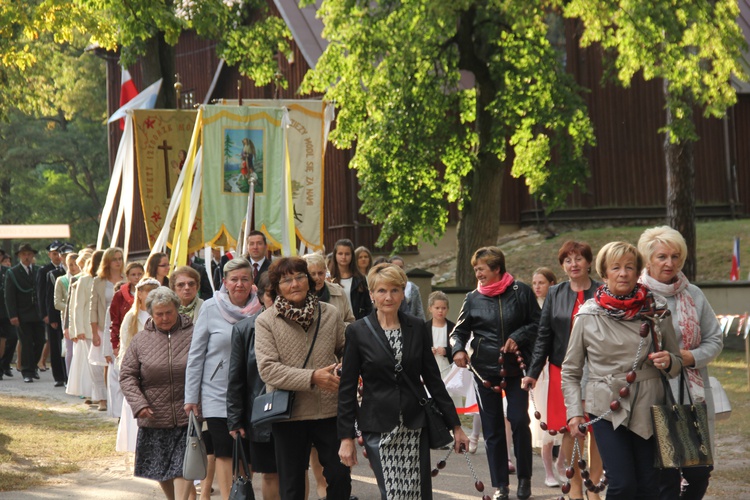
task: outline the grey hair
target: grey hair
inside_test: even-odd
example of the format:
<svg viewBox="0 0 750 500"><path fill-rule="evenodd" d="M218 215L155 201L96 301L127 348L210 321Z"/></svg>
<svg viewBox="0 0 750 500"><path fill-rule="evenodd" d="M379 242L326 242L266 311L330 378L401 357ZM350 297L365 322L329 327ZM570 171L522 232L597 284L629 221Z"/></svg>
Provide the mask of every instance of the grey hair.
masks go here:
<svg viewBox="0 0 750 500"><path fill-rule="evenodd" d="M317 266L322 268L323 270L327 270L325 259L321 254L315 253L308 254L304 255L303 254L303 258L307 263L308 268L312 266L313 267Z"/></svg>
<svg viewBox="0 0 750 500"><path fill-rule="evenodd" d="M252 269L249 261L243 257L236 257L227 262L224 266L223 271L225 276L231 272L240 269Z"/></svg>
<svg viewBox="0 0 750 500"><path fill-rule="evenodd" d="M176 293L166 286L160 286L149 293L146 299L146 308L150 316L153 314L152 309L154 305L160 305L173 304L177 310L179 310L180 300Z"/></svg>

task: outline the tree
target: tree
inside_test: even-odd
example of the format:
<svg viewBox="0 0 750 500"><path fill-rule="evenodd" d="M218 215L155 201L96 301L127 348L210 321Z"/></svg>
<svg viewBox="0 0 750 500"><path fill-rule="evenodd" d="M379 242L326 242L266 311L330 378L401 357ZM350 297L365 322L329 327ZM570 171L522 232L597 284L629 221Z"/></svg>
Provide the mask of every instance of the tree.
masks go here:
<svg viewBox="0 0 750 500"><path fill-rule="evenodd" d="M592 128L577 86L558 62L558 54L546 37L548 29L544 18L551 1L456 1L406 0L399 2L354 2L347 0L326 0L319 11L325 24L324 35L330 43L313 71L307 74L302 91L322 91L338 105L337 129L330 135L336 147L347 148L356 143L356 153L350 165L356 169L361 187L362 210L383 227L378 246L394 237L397 248L423 239L433 240L445 231L448 202L458 201L461 211L458 233L457 283L467 286L475 283L470 263L472 252L481 246L495 244L500 220L500 197L503 174L509 168L514 176L524 176L530 191L550 208L558 207L575 185L580 185L588 173L583 149L594 142ZM462 74L469 75L473 83L464 86Z"/></svg>
<svg viewBox="0 0 750 500"><path fill-rule="evenodd" d="M702 109L704 116L723 117L727 109L737 101L730 79L732 74L741 77L745 74L739 62L744 39L736 20L740 12L736 0L590 0L571 0L565 8L565 16L580 18L586 26L580 43L583 47L599 42L607 53L613 56L619 82L627 87L639 71L645 80L663 79L666 108L665 126L661 130L665 135L665 154L667 174L667 217L669 225L682 233L688 244L688 257L683 270L689 279L694 279L696 272L695 252L696 246L693 145L698 138L695 130L694 109Z"/></svg>
<svg viewBox="0 0 750 500"><path fill-rule="evenodd" d="M4 223L67 223L71 225L72 239L80 243L88 243L95 238L102 203L108 180L106 128L102 125L106 117L105 69L103 61L85 50L89 40L73 27L77 22L72 21L68 28L62 28L51 11L47 27L40 30L38 16L42 16L42 7L49 8L52 2L17 2L0 6L0 18L8 22L0 38L5 60L0 69L0 118L0 185L0 220ZM53 35L44 30L58 26L60 33ZM11 18L11 7L15 7L15 18Z"/></svg>

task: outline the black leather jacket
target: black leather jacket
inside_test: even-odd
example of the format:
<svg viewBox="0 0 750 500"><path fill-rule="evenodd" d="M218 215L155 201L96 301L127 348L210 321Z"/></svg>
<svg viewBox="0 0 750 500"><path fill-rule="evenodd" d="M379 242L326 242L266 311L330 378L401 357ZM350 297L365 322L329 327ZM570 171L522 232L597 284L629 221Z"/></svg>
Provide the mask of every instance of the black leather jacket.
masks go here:
<svg viewBox="0 0 750 500"><path fill-rule="evenodd" d="M542 310L538 333L528 373L529 377L537 379L542 371L548 358L551 364L561 367L566 354L572 325L571 316L577 297L577 292L572 291L569 282L564 282L550 288ZM585 300L592 298L597 288L603 284L591 279L591 286L583 292Z"/></svg>
<svg viewBox="0 0 750 500"><path fill-rule="evenodd" d="M271 434L270 426L265 426L254 428L251 423L252 406L255 399L264 389L265 384L259 375L255 351L255 316L244 319L233 326L232 333L230 362L228 375L227 402L227 423L229 431L243 428L249 440L256 442L269 442Z"/></svg>
<svg viewBox="0 0 750 500"><path fill-rule="evenodd" d="M350 296L351 301L352 311L356 319L360 319L370 314L373 310L372 301L367 288L367 282L355 276L352 281Z"/></svg>
<svg viewBox="0 0 750 500"><path fill-rule="evenodd" d="M469 339L473 333L471 364L483 378L498 380L499 374L498 354L508 338L514 339L526 361L530 360L533 346L536 338L541 310L529 285L516 281L497 297L488 297L475 290L467 294L451 337L453 355L461 351L466 351ZM508 372L508 376L520 376L521 372L516 360L516 355L505 355L504 367Z"/></svg>

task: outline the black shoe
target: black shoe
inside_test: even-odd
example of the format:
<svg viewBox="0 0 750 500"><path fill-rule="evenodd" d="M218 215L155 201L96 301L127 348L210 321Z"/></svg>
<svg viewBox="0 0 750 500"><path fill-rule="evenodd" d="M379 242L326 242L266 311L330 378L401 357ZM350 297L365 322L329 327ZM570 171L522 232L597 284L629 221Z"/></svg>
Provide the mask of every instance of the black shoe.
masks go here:
<svg viewBox="0 0 750 500"><path fill-rule="evenodd" d="M24 377L23 380L26 383L33 383L33 378L29 377Z"/></svg>
<svg viewBox="0 0 750 500"><path fill-rule="evenodd" d="M56 383L55 381L54 387L62 387L66 384L62 381L57 381Z"/></svg>
<svg viewBox="0 0 750 500"><path fill-rule="evenodd" d="M528 499L531 495L531 483L529 478L519 478L518 482L517 497L522 500Z"/></svg>
<svg viewBox="0 0 750 500"><path fill-rule="evenodd" d="M6 368L3 372L4 375L9 377L13 377L13 374L11 369L9 367L7 370Z"/></svg>
<svg viewBox="0 0 750 500"><path fill-rule="evenodd" d="M493 496L493 500L509 500L509 490L508 486L500 486L495 492Z"/></svg>
<svg viewBox="0 0 750 500"><path fill-rule="evenodd" d="M40 377L38 373L39 372L35 372L33 376L33 378L39 380L40 378Z"/></svg>

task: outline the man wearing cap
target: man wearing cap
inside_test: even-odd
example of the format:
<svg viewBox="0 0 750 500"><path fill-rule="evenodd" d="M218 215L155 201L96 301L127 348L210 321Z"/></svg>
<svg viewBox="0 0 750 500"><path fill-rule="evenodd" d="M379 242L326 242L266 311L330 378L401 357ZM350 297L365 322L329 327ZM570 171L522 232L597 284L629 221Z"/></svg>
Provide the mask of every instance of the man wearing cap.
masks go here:
<svg viewBox="0 0 750 500"><path fill-rule="evenodd" d="M11 324L17 328L18 337L22 347L22 356L21 363L24 382L31 383L34 378L39 378L37 371L37 362L41 356L45 341L44 330L44 322L37 303L36 286L36 278L40 267L34 265L33 260L37 251L27 243L20 246L16 254L20 262L7 272L5 278L5 303Z"/></svg>
<svg viewBox="0 0 750 500"><path fill-rule="evenodd" d="M65 274L64 261L64 254L72 252L74 247L56 240L46 247L51 262L41 268L37 276L37 295L40 312L46 325L47 341L53 377L55 381L55 387L63 387L67 378L61 351L62 340L61 317L59 312L54 306L54 291L56 278Z"/></svg>
<svg viewBox="0 0 750 500"><path fill-rule="evenodd" d="M16 328L10 322L5 305L5 278L10 268L0 264L0 380L2 380L4 375L9 377L13 377L13 373L11 369L11 364L17 343L17 337ZM4 251L0 248L0 258L5 255Z"/></svg>

